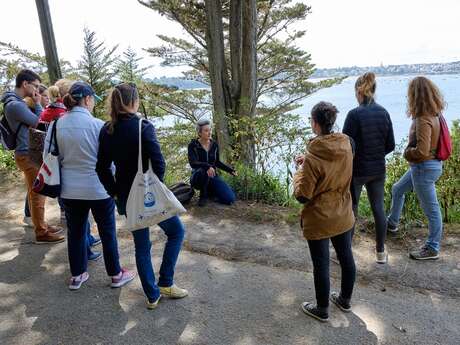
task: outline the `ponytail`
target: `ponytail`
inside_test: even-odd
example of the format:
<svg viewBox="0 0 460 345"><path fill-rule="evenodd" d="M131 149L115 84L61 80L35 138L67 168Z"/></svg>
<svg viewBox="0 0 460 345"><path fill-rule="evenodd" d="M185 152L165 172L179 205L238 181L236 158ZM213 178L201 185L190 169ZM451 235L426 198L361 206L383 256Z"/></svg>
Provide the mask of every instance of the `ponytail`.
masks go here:
<svg viewBox="0 0 460 345"><path fill-rule="evenodd" d="M108 133L113 134L115 126L122 117L127 114L126 107L128 106L132 106L136 100L138 100L139 96L136 85L131 83L123 83L118 85L113 88L108 99L109 114L111 118L108 125Z"/></svg>
<svg viewBox="0 0 460 345"><path fill-rule="evenodd" d="M376 80L375 74L371 72L367 72L361 76L357 79L355 85L355 89L358 100L360 104L368 104L374 100L374 96L376 89Z"/></svg>
<svg viewBox="0 0 460 345"><path fill-rule="evenodd" d="M67 110L72 110L71 109L79 104L79 100L74 99L68 92L64 97L63 100L63 102Z"/></svg>

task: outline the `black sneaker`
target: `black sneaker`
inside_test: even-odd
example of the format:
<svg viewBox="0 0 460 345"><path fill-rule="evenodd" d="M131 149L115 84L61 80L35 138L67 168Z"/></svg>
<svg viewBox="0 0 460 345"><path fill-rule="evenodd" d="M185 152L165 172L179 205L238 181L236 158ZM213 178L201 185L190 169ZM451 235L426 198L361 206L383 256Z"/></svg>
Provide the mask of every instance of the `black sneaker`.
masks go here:
<svg viewBox="0 0 460 345"><path fill-rule="evenodd" d="M398 232L398 227L394 225L393 225L389 222L387 222L387 232L393 233L394 234Z"/></svg>
<svg viewBox="0 0 460 345"><path fill-rule="evenodd" d="M412 251L409 253L409 257L415 260L435 260L439 259L439 252L425 245L420 248L420 249Z"/></svg>
<svg viewBox="0 0 460 345"><path fill-rule="evenodd" d="M332 302L340 309L344 312L350 312L351 310L351 306L349 302L348 303L343 300L337 292L332 292L330 298L331 302Z"/></svg>
<svg viewBox="0 0 460 345"><path fill-rule="evenodd" d="M308 302L304 302L301 304L301 308L304 313L322 322L326 322L329 320L328 313L328 312L321 311L318 307Z"/></svg>
<svg viewBox="0 0 460 345"><path fill-rule="evenodd" d="M198 201L198 205L199 207L203 207L206 206L207 202L207 198L203 197L200 197Z"/></svg>

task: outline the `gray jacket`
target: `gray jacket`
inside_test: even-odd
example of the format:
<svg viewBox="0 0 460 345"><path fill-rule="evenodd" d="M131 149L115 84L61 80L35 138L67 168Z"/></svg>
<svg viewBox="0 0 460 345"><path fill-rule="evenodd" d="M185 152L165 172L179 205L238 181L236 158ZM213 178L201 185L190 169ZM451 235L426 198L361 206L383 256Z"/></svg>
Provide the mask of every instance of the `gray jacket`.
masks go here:
<svg viewBox="0 0 460 345"><path fill-rule="evenodd" d="M3 94L1 101L4 105L4 110L8 123L13 131L16 131L21 123L23 124L17 135L17 144L15 152L23 155L28 153L29 145L29 127L36 127L39 121L39 116L43 109L38 103L35 109L35 113L31 111L23 100L16 92L8 91Z"/></svg>

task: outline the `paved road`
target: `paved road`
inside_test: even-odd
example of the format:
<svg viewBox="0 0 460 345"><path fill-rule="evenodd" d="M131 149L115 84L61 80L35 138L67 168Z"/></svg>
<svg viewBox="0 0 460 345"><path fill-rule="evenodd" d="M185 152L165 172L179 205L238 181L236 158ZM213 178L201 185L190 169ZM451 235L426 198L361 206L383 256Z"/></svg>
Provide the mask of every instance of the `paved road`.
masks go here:
<svg viewBox="0 0 460 345"><path fill-rule="evenodd" d="M30 229L19 227L10 219L0 220L0 345L71 344L212 344L220 345L313 344L424 344L460 344L460 301L428 291L403 287L387 287L386 291L381 291L381 284L361 283L355 289L353 313L343 314L337 308L331 307L331 322L322 324L302 314L298 305L306 299L312 299L314 292L311 274L295 270L269 267L254 263L227 261L211 256L183 251L177 269L176 282L190 291L190 297L183 300L163 300L156 311L147 311L139 279L121 289L110 289L102 261L90 265L90 281L76 293L66 289L68 270L65 244L34 246ZM122 264L134 268L133 244L128 236L120 236L120 252ZM154 259L158 264L162 242L155 240ZM332 281L333 286L338 287L337 281Z"/></svg>

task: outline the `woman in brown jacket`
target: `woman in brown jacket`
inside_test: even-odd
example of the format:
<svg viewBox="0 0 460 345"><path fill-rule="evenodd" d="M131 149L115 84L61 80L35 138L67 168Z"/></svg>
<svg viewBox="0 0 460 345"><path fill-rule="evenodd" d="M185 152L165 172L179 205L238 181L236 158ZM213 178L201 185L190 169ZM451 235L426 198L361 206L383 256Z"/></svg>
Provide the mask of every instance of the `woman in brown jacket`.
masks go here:
<svg viewBox="0 0 460 345"><path fill-rule="evenodd" d="M404 154L405 159L409 162L410 168L392 188L392 201L390 214L388 218L388 230L396 233L404 203L404 195L408 192L414 190L425 215L428 219L429 235L427 240L421 248L410 252L409 256L413 259L420 260L434 260L439 258L440 244L442 233L442 216L437 198L435 184L442 174L442 162L436 158L436 154L440 133L440 127L439 116L444 108L445 104L442 96L435 84L425 77L416 77L410 82L408 90L408 114L412 119L412 124L409 135L409 142Z"/></svg>
<svg viewBox="0 0 460 345"><path fill-rule="evenodd" d="M304 236L307 240L312 259L317 305L306 302L302 303L301 309L308 315L322 321L328 321L328 315L329 297L343 312L349 312L351 308L350 304L355 278L356 270L351 247L352 231L355 220L353 213L350 186L352 177L353 159L352 141L347 135L332 132L338 111L336 107L329 103L321 102L314 106L311 112L311 128L317 136L308 143L305 155L296 158L298 169L294 177L294 194L297 200L305 205L301 215L301 224ZM335 248L342 272L341 287L341 294L333 293L329 296L330 289L329 272L329 239Z"/></svg>

